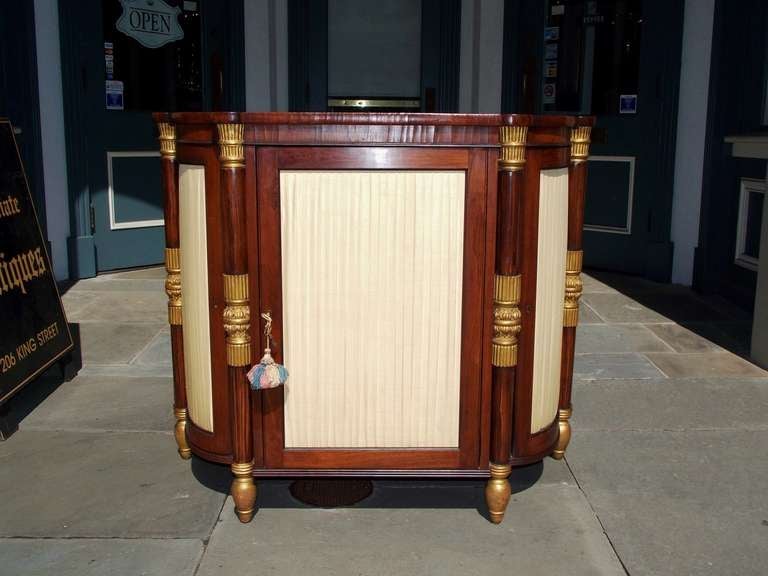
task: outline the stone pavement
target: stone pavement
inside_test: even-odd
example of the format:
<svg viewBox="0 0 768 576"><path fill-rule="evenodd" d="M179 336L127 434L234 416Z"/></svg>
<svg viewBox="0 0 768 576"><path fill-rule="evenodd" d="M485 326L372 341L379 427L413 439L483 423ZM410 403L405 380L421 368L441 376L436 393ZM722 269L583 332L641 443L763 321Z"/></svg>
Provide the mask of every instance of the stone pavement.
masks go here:
<svg viewBox="0 0 768 576"><path fill-rule="evenodd" d="M286 480L259 481L259 511L249 526L238 523L226 495L230 477L228 468L198 460L179 460L172 435L170 363L162 269L155 268L102 276L75 284L63 297L71 322L81 323L84 367L76 380L57 386L50 375L17 396L15 408L25 416L16 435L0 445L0 575L131 575L294 574L375 575L404 574L731 575L766 574L768 552L768 375L742 358L748 348L749 318L726 303L698 298L685 289L617 276L586 277L578 339L572 441L564 461L551 461L513 471L513 493L504 524L495 527L484 519L483 481L377 481L372 496L355 507L330 510L309 508L291 499Z"/></svg>

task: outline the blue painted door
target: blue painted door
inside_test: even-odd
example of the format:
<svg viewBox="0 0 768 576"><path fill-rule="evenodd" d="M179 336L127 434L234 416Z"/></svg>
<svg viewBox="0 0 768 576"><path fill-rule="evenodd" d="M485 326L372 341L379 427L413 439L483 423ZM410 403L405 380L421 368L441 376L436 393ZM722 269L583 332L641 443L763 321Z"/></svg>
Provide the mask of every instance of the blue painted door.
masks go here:
<svg viewBox="0 0 768 576"><path fill-rule="evenodd" d="M164 242L163 199L160 183L160 160L151 112L163 110L202 110L202 97L200 48L201 42L200 1L162 0L89 0L83 14L99 41L87 43L85 82L94 89L87 89L88 173L90 196L90 219L96 254L96 270L101 271L162 263Z"/></svg>
<svg viewBox="0 0 768 576"><path fill-rule="evenodd" d="M643 275L665 281L671 270L672 246L670 240L670 226L682 25L682 0L659 2L636 0L552 0L548 3L542 38L540 108L545 113L591 114L597 117L590 150L584 238L585 262L589 266Z"/></svg>

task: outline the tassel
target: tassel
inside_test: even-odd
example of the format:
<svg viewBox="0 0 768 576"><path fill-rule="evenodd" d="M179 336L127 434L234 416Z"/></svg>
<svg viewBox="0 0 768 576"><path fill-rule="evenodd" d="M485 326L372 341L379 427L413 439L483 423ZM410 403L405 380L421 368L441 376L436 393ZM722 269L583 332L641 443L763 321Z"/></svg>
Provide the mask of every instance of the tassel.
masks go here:
<svg viewBox="0 0 768 576"><path fill-rule="evenodd" d="M271 314L268 312L261 315L265 322L265 328L264 332L267 344L259 364L252 367L247 374L247 377L253 390L274 388L285 383L288 377L288 372L284 366L276 363L271 355L271 329L272 323Z"/></svg>

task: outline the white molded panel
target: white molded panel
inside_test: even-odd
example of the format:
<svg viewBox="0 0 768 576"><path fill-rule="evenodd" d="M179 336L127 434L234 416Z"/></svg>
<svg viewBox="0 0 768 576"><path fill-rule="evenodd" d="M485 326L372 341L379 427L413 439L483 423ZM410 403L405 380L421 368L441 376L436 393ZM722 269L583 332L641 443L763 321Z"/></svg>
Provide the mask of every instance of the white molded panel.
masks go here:
<svg viewBox="0 0 768 576"><path fill-rule="evenodd" d="M541 171L540 181L535 322L531 433L535 433L549 426L556 417L559 399L562 349L563 317L567 244L568 212L568 168Z"/></svg>
<svg viewBox="0 0 768 576"><path fill-rule="evenodd" d="M213 432L213 415L210 334L205 191L205 169L201 166L180 164L179 169L179 212L183 335L184 362L188 413L190 419L199 427L209 432Z"/></svg>
<svg viewBox="0 0 768 576"><path fill-rule="evenodd" d="M464 171L282 171L280 175L284 360L290 376L285 389L285 448L458 448L465 177Z"/></svg>

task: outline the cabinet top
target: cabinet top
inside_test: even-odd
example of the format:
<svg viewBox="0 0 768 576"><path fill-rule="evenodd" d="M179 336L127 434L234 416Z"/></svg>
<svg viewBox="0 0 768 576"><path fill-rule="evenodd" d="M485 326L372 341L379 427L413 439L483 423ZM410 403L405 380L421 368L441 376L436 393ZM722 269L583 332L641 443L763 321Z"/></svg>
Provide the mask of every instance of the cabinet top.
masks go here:
<svg viewBox="0 0 768 576"><path fill-rule="evenodd" d="M422 113L362 112L178 112L172 113L158 112L154 114L155 122L170 122L174 124L205 124L234 123L272 125L425 125L440 126L475 126L496 127L503 126L560 127L593 126L595 117L585 116L510 114Z"/></svg>
<svg viewBox="0 0 768 576"><path fill-rule="evenodd" d="M275 112L177 112L173 113L154 113L154 120L164 128L171 131L181 146L194 145L211 146L220 140L218 130L225 125L243 125L239 137L246 146L309 146L322 145L345 146L439 146L498 147L502 140L521 137L528 147L569 147L573 130L583 127L591 127L594 123L594 117L581 116L474 114L390 113L325 113L303 112L297 113ZM522 136L513 136L521 131Z"/></svg>

